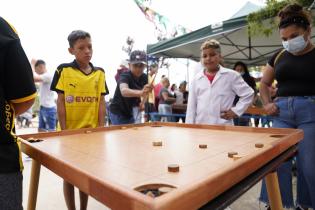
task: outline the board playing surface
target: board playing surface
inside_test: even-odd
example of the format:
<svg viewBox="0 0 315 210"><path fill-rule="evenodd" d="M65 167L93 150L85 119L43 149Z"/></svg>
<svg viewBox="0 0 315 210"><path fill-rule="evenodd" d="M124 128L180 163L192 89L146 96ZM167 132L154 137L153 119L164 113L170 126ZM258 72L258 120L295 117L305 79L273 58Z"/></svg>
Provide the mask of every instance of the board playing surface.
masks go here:
<svg viewBox="0 0 315 210"><path fill-rule="evenodd" d="M23 136L26 139L32 137L44 140L36 143L24 142L24 151L36 160L57 174L110 207L128 209L160 209L177 208L186 209L198 208L261 167L291 146L296 144L302 137L302 131L287 129L262 129L218 126L196 126L168 124L142 124L144 125L107 128ZM134 189L148 184L163 184L172 186L176 189L156 198L152 198L138 192ZM169 172L167 167L171 164L179 165L179 172ZM237 152L237 158L228 157L228 152ZM162 146L153 146L155 141L162 141ZM257 143L264 144L262 148L254 147ZM207 144L207 149L198 147Z"/></svg>

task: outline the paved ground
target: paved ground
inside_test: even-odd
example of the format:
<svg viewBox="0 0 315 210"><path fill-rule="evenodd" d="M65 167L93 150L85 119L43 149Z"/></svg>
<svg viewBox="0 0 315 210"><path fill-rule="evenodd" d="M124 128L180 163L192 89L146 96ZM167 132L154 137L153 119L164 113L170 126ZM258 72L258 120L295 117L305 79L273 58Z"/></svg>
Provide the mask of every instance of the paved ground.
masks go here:
<svg viewBox="0 0 315 210"><path fill-rule="evenodd" d="M63 180L52 172L44 167L41 167L41 172L40 177L37 207L38 210L66 210L66 207L63 196L63 190L62 188ZM23 188L24 186L23 193L23 205L26 210L28 196L29 184L31 165L31 160L29 159L24 161L24 173ZM100 203L94 199L90 197L88 207L89 210L104 210L108 209ZM79 207L78 191L76 191L76 195L77 207Z"/></svg>

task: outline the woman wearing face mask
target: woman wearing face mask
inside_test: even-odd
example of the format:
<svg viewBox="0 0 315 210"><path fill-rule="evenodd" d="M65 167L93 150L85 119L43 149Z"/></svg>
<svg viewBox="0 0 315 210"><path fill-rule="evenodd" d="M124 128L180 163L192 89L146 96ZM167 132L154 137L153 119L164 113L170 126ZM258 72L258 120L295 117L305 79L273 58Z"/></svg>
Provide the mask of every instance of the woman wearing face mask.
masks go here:
<svg viewBox="0 0 315 210"><path fill-rule="evenodd" d="M257 92L255 79L251 76L250 75L247 67L246 64L240 61L236 62L233 69L239 73L240 73L244 81L254 90L255 95L256 97ZM239 118L234 118L233 121L234 121L234 125L241 126L249 126L250 119L241 117ZM233 103L234 107L236 105L239 99L239 96L236 96Z"/></svg>
<svg viewBox="0 0 315 210"><path fill-rule="evenodd" d="M280 20L279 27L279 32L283 45L284 49L277 53L271 58L266 66L260 87L261 98L263 102L264 108L269 115L276 115L274 119L273 126L283 128L296 128L304 130L304 138L299 144L299 151L297 155L297 209L315 208L315 110L315 51L314 46L311 42L311 18L308 12L304 10L298 4L289 5L281 10L278 16ZM292 178L291 176L292 162L288 161L280 166L278 170L278 174L283 205L288 209L294 206L292 191ZM275 78L278 83L277 98L272 102L268 87L271 86ZM260 200L264 202L268 201L265 185L263 184Z"/></svg>

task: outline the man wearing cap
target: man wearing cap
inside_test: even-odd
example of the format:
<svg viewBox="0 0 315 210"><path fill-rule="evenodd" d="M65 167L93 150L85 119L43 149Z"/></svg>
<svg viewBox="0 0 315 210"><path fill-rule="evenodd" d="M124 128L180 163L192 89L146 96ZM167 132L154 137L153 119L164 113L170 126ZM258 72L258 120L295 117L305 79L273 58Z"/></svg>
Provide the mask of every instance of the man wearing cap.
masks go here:
<svg viewBox="0 0 315 210"><path fill-rule="evenodd" d="M146 66L146 53L142 51L137 50L130 53L129 66L130 70L121 74L117 84L115 92L114 97L110 106L110 118L113 125L125 124L140 123L140 115L139 106L141 101L141 97L147 95L152 89L148 83L147 75L143 73Z"/></svg>

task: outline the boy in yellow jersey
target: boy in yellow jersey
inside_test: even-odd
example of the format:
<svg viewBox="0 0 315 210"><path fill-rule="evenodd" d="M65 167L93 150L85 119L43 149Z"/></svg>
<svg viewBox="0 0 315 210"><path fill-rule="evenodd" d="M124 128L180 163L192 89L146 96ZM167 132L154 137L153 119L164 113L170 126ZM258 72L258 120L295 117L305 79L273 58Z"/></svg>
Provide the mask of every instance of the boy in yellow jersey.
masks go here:
<svg viewBox="0 0 315 210"><path fill-rule="evenodd" d="M27 110L32 106L36 94L36 90L32 74L32 69L21 45L20 40L14 29L2 18L0 16L0 100L0 210L22 210L22 170L23 168L18 138L14 135L15 131L14 121L15 115L21 114Z"/></svg>
<svg viewBox="0 0 315 210"><path fill-rule="evenodd" d="M57 102L57 110L60 126L62 130L68 129L93 128L100 126L104 126L105 116L105 104L104 95L109 94L105 80L105 73L103 69L98 67L94 67L90 61L93 53L90 33L83 31L77 30L72 32L68 37L68 41L70 46L68 50L71 54L75 56L75 60L71 63L61 64L57 69L54 76L51 87L51 90L56 91L58 95ZM74 193L74 187L64 179L64 195L66 203L69 210L75 210ZM80 209L82 210L87 208L88 197L85 193L80 191Z"/></svg>

